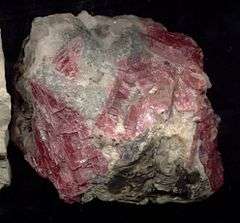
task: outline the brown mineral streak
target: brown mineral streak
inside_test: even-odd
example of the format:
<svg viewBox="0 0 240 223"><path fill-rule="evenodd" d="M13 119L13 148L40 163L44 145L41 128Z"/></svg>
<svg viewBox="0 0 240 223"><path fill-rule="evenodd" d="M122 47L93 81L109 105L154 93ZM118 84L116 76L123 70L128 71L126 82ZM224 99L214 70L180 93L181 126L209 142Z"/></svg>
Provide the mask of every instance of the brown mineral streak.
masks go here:
<svg viewBox="0 0 240 223"><path fill-rule="evenodd" d="M87 202L97 197L102 200L116 201L144 204L150 201L159 203L170 202L186 202L205 198L220 188L223 182L223 171L219 154L217 150L216 138L217 128L219 118L214 113L206 96L206 90L211 85L203 70L202 51L192 39L182 34L167 31L165 27L149 19L145 19L134 16L120 16L112 18L99 16L93 17L83 10L76 18L70 14L61 14L37 19L33 23L33 30L25 47L25 61L20 65L22 69L16 83L16 90L24 103L20 104L15 103L13 122L14 129L13 133L15 141L25 153L25 157L39 174L48 179L55 185L61 198L68 202ZM37 36L43 29L48 31Z"/></svg>

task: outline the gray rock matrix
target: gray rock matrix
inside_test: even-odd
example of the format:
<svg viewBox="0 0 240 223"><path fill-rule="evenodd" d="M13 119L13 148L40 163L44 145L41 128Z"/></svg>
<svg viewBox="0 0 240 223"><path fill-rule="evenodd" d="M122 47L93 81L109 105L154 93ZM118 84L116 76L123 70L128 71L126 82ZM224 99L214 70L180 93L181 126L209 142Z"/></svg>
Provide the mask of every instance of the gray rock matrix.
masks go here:
<svg viewBox="0 0 240 223"><path fill-rule="evenodd" d="M10 121L11 111L10 97L6 90L5 71L4 61L4 57L2 49L2 45L1 36L0 38L0 189L4 186L9 184L10 182L10 171L9 164L7 158L7 146L9 137L8 132L8 125Z"/></svg>

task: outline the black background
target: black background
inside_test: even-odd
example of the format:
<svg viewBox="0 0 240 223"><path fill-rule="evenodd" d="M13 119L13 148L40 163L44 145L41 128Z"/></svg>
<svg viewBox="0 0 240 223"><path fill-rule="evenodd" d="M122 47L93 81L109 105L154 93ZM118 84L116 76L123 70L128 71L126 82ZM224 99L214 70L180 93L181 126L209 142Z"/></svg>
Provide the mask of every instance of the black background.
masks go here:
<svg viewBox="0 0 240 223"><path fill-rule="evenodd" d="M34 17L63 12L71 12L76 14L82 10L86 10L93 14L99 14L111 16L123 14L133 14L144 17L150 17L166 26L171 31L182 32L189 35L195 39L203 50L204 54L205 69L213 85L208 94L215 111L220 115L222 120L219 132L219 148L221 152L225 171L225 183L221 190L205 201L188 204L169 204L161 205L149 204L145 206L138 206L125 204L96 201L83 205L77 204L71 205L65 204L59 199L56 191L48 181L41 178L34 172L24 160L21 153L10 143L8 150L8 154L12 168L12 185L0 192L0 223L11 222L25 223L32 222L107 222L170 222L174 221L181 222L240 222L240 119L240 58L239 54L240 26L240 8L237 0L233 1L177 1L131 0L127 1L121 0L80 0L76 1L70 0L66 1L62 0L24 0L20 1L0 0L0 24L2 31L3 46L6 63L6 76L10 93L12 88L13 66L18 57L23 39L28 35L31 27L31 22Z"/></svg>

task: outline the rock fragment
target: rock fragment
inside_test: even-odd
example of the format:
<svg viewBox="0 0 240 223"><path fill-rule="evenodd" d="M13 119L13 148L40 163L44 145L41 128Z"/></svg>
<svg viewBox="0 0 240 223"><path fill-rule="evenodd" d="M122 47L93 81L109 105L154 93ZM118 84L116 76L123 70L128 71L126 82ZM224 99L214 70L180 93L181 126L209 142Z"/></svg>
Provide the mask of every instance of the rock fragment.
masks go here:
<svg viewBox="0 0 240 223"><path fill-rule="evenodd" d="M2 47L1 36L0 39L0 189L4 186L9 184L10 182L10 173L9 164L7 158L7 146L9 137L8 134L8 125L10 121L10 109L11 111L10 97L6 89L5 73L4 58Z"/></svg>
<svg viewBox="0 0 240 223"><path fill-rule="evenodd" d="M217 129L219 118L214 113L205 93L211 84L203 70L202 51L191 38L179 33L169 32L164 26L151 20L127 15L112 18L101 16L91 16L85 11L76 16L69 14L58 14L33 20L31 33L24 47L24 54L16 80L16 93L13 123L13 139L23 152L26 159L39 174L52 182L58 191L61 198L68 202L87 202L96 197L102 200L127 202L143 204L150 200L158 203L171 202L185 202L205 198L220 188L223 182L223 170L216 143Z"/></svg>

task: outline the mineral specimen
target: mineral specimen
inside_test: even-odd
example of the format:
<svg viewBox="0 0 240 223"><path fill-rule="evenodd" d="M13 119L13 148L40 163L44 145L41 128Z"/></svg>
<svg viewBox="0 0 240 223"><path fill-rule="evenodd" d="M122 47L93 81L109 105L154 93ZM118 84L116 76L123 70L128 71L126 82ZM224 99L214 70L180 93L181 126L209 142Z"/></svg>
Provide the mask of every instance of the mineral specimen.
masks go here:
<svg viewBox="0 0 240 223"><path fill-rule="evenodd" d="M7 153L6 149L8 141L8 126L10 119L10 112L11 108L10 101L10 97L8 93L7 92L6 87L5 74L4 57L2 49L1 36L0 38L0 189L4 186L9 184L10 182L10 177L9 164L7 158Z"/></svg>
<svg viewBox="0 0 240 223"><path fill-rule="evenodd" d="M223 182L223 171L216 145L217 128L219 119L214 113L206 96L206 91L211 85L204 71L202 51L192 39L182 34L170 32L162 25L151 20L127 15L111 18L103 16L92 16L83 10L77 17L70 14L58 14L34 19L29 38L25 41L24 52L16 79L16 92L13 131L14 140L24 153L25 158L40 175L50 180L55 186L61 198L68 202L86 202L96 197L102 200L129 202L143 204L150 200L159 203L171 201L176 202L185 202L205 198L220 188Z"/></svg>

